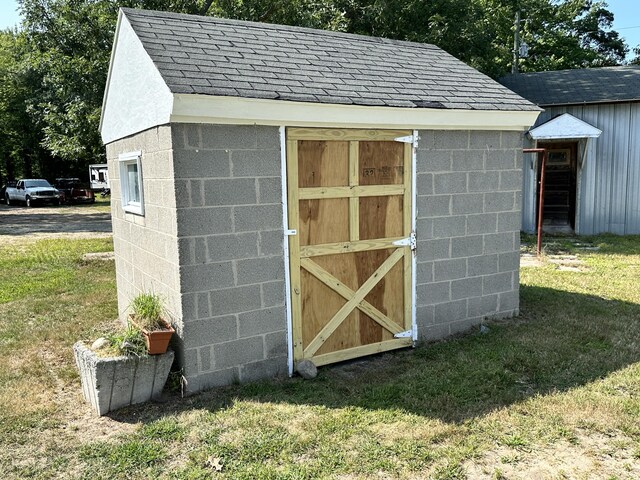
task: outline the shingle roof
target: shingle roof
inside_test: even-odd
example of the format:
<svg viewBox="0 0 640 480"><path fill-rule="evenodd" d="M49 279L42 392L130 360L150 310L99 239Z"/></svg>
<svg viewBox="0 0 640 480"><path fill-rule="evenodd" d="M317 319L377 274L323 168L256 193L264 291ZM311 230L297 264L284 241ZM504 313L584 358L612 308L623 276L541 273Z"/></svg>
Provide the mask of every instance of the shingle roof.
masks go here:
<svg viewBox="0 0 640 480"><path fill-rule="evenodd" d="M538 110L535 106L437 47L430 45L303 28L125 8L124 14L172 92L323 103L381 106L489 110Z"/></svg>
<svg viewBox="0 0 640 480"><path fill-rule="evenodd" d="M640 66L623 66L619 67L610 67L554 71L511 75L504 77L499 80L505 86L538 105L543 106L630 101L640 100Z"/></svg>

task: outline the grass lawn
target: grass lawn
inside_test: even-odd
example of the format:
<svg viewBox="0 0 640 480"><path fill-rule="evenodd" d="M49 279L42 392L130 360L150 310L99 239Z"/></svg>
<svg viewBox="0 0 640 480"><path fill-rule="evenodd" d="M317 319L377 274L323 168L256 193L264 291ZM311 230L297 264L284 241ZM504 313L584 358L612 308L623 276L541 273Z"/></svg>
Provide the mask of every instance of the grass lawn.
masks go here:
<svg viewBox="0 0 640 480"><path fill-rule="evenodd" d="M76 339L95 337L98 329L116 316L113 264L100 262L82 263L82 252L110 250L110 240L51 240L0 247L0 393L0 479L48 478L113 479L171 478L179 479L430 478L442 479L581 478L640 479L640 237L601 236L580 239L580 245L563 238L546 245L547 258L542 266L521 269L521 315L517 319L491 324L489 334L472 333L451 340L321 370L315 382L295 378L224 388L185 399L173 398L163 404L149 404L116 412L111 417L95 418L83 402L70 348ZM219 473L212 467L219 461L223 466Z"/></svg>

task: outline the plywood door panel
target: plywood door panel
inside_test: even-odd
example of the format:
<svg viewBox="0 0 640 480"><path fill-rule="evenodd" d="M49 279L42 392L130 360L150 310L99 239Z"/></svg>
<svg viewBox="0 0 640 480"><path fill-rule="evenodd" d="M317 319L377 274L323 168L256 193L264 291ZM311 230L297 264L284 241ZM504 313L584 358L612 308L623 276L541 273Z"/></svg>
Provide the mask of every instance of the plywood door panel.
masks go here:
<svg viewBox="0 0 640 480"><path fill-rule="evenodd" d="M411 145L394 141L396 137L409 135L404 131L288 129L287 162L296 164L288 169L289 216L296 217L297 235L290 237L291 264L294 359L310 358L319 365L409 345L412 338L395 338L394 334L411 329L411 249L407 246L393 244L411 234Z"/></svg>

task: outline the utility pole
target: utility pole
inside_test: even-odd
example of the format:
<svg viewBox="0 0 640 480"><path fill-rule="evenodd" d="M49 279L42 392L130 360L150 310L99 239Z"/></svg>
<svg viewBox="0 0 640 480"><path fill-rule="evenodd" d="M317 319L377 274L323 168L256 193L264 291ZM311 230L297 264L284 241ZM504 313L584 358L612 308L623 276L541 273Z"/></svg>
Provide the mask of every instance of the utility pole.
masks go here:
<svg viewBox="0 0 640 480"><path fill-rule="evenodd" d="M514 42L513 53L512 74L517 74L518 72L519 53L520 45L520 20L521 22L520 14L520 10L516 11L514 26Z"/></svg>

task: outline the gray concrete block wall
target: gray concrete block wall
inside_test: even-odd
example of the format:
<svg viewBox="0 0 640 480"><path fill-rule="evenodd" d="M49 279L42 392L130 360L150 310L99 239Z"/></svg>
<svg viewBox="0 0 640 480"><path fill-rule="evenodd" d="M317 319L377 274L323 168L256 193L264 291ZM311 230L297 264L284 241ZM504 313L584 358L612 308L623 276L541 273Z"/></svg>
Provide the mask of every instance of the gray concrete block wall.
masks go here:
<svg viewBox="0 0 640 480"><path fill-rule="evenodd" d="M117 141L107 145L107 153L111 192L111 204L119 315L122 322L126 321L129 305L133 297L142 292L153 292L162 296L170 315L178 325L182 316L180 288L176 214L176 204L170 126L160 126ZM141 165L144 202L144 216L124 212L122 208L118 159L119 154L141 151Z"/></svg>
<svg viewBox="0 0 640 480"><path fill-rule="evenodd" d="M424 340L436 340L467 329L482 322L486 318L503 318L517 315L519 306L519 241L522 177L522 132L464 131L421 131L417 157L417 320L419 337Z"/></svg>
<svg viewBox="0 0 640 480"><path fill-rule="evenodd" d="M184 366L188 392L193 392L238 381L242 382L287 374L287 340L284 289L284 264L279 131L277 127L174 124L172 129L177 215L177 230L182 302Z"/></svg>

